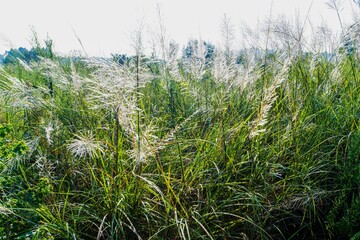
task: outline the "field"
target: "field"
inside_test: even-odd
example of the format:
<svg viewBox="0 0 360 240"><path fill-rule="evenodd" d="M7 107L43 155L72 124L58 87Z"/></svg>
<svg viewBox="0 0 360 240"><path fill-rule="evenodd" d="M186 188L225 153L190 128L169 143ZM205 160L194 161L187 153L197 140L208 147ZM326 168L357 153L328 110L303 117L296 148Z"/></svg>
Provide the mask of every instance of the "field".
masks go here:
<svg viewBox="0 0 360 240"><path fill-rule="evenodd" d="M272 25L259 32L248 30L247 35L259 41L250 41L240 50L234 50L230 20L225 19L223 25L224 43L220 46L214 46L201 40L191 40L179 57L180 47L160 32L156 55L146 56L142 50L143 42L141 30L134 32L134 56L113 55L113 58L65 57L53 52L51 39L43 47L35 37L34 49L39 57L30 61L18 59L1 67L0 83L0 239L355 239L360 239L360 163L360 73L359 24L344 29L342 36L333 39L319 32L310 40L303 40L301 28L294 23L281 23Z"/></svg>

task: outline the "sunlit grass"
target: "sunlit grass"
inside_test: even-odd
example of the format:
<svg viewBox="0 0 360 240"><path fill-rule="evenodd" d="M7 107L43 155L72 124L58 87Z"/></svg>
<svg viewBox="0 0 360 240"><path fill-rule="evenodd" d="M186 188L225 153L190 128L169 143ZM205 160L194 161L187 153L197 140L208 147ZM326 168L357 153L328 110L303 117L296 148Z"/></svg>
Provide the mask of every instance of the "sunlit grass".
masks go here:
<svg viewBox="0 0 360 240"><path fill-rule="evenodd" d="M281 43L277 49L247 48L238 56L232 44L230 21L226 18L223 24L224 45L216 48L212 58L206 59L205 45L200 41L193 43L194 53L186 58L175 58L176 46L160 34L162 54L159 58L143 56L141 50L141 31L135 35L135 55L121 64L109 59L63 59L52 54L30 64L19 62L2 68L0 78L0 171L0 239L321 239L356 238L359 234L359 147L360 141L359 118L360 94L358 49L348 49L343 42L331 52L309 51L301 47L309 43L287 38L288 42L282 42L281 33L294 37L294 32L280 32L279 27L266 30L268 42ZM292 31L291 27L283 25L283 30Z"/></svg>

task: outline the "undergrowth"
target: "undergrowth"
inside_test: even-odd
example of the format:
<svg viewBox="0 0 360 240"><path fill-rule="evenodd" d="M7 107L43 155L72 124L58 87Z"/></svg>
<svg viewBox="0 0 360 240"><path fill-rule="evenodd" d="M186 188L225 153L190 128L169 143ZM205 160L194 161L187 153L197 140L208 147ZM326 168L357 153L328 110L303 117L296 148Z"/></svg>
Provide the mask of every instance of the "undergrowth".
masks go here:
<svg viewBox="0 0 360 240"><path fill-rule="evenodd" d="M135 55L121 62L105 58L64 58L52 53L51 42L47 41L49 52L31 63L19 61L1 68L0 85L0 239L358 239L360 226L359 168L360 144L360 78L359 53L356 47L360 42L353 27L331 51L320 50L322 46L318 41L311 49L291 32L280 31L277 24L266 30L266 47L247 45L239 55L232 46L230 22L225 19L223 28L225 40L223 46L216 47L210 57L202 41L195 41L187 57L177 58L177 45L169 41L160 33L160 57L143 56L141 29L134 36ZM293 31L291 27L281 30Z"/></svg>

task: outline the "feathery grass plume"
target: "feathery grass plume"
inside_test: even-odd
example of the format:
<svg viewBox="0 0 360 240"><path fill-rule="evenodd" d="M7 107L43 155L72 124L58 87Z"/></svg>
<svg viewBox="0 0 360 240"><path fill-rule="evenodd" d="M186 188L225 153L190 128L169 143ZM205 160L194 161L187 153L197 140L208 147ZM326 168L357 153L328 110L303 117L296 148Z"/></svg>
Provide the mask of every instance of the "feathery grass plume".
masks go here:
<svg viewBox="0 0 360 240"><path fill-rule="evenodd" d="M201 113L203 114L207 112L206 111L204 108L197 109L194 113L177 125L162 138L159 140L154 144L155 148L152 150L155 152L157 152L165 147L165 146L173 141L176 133L182 129L187 123L197 115Z"/></svg>
<svg viewBox="0 0 360 240"><path fill-rule="evenodd" d="M138 24L137 30L133 31L131 39L132 39L132 44L131 42L132 47L135 52L135 56L141 56L143 53L143 32L144 24L142 19Z"/></svg>
<svg viewBox="0 0 360 240"><path fill-rule="evenodd" d="M48 92L46 88L40 87L35 88L25 81L12 76L6 72L2 69L0 69L0 77L1 75L0 84L0 95L4 99L4 103L6 103L6 107L11 107L25 109L39 109L45 107L45 106L50 107L51 103L45 99L44 94Z"/></svg>
<svg viewBox="0 0 360 240"><path fill-rule="evenodd" d="M39 136L35 136L37 137L31 137L33 138L26 139L26 145L28 146L29 150L29 155L31 155L35 152L36 152L41 143L41 137Z"/></svg>
<svg viewBox="0 0 360 240"><path fill-rule="evenodd" d="M136 158L137 163L145 162L148 146L146 138L143 138L142 128L141 130L142 111L140 108L140 96L141 98L140 88L144 87L146 83L153 78L143 66L142 58L142 25L141 23L139 29L133 33L133 47L136 55L129 63L121 65L113 61L99 58L91 58L85 60L88 66L95 69L91 78L86 79L86 88L88 93L87 98L92 105L92 109L102 109L109 110L115 113L116 124L114 132L114 145L117 149L119 136L119 129L121 126L129 137L134 140L133 150L138 152L132 152L131 156ZM150 130L144 133L149 135ZM118 150L116 150L116 159ZM146 137L150 138L150 135Z"/></svg>
<svg viewBox="0 0 360 240"><path fill-rule="evenodd" d="M266 25L264 30L265 38L265 49L264 47L265 53L263 61L264 71L265 73L267 66L268 50L269 52L269 50L271 38L271 34L272 18L272 14L273 2L271 2L270 12L268 20L267 20L265 25ZM264 78L264 75L263 76Z"/></svg>
<svg viewBox="0 0 360 240"><path fill-rule="evenodd" d="M331 85L335 85L341 82L343 77L341 71L340 67L339 65L335 65L335 66L331 71L329 77L330 77L328 82L329 84L332 83ZM331 91L329 88L329 95L331 92ZM332 86L327 87L330 88Z"/></svg>
<svg viewBox="0 0 360 240"><path fill-rule="evenodd" d="M229 55L224 52L219 50L215 52L215 55L212 68L211 71L215 81L218 83L224 83L228 90L229 89L230 89L235 80L237 76L237 69L235 63L235 59L233 58L230 62L229 57Z"/></svg>
<svg viewBox="0 0 360 240"><path fill-rule="evenodd" d="M234 82L233 83L234 85L239 87L241 91L242 90L243 90L248 86L256 82L256 80L260 78L261 77L261 73L253 60L249 60L247 64L242 64L238 66L237 71L236 78Z"/></svg>
<svg viewBox="0 0 360 240"><path fill-rule="evenodd" d="M82 158L90 158L99 157L99 156L104 154L104 150L103 145L101 142L96 140L94 134L90 132L84 132L82 133L76 134L74 139L68 141L67 146L68 151L72 153L75 157Z"/></svg>
<svg viewBox="0 0 360 240"><path fill-rule="evenodd" d="M241 25L241 35L243 40L242 43L242 48L246 50L251 49L257 49L261 48L261 34L260 27L258 24L255 29L253 28L252 28L244 22Z"/></svg>
<svg viewBox="0 0 360 240"><path fill-rule="evenodd" d="M134 118L138 109L137 104L137 97L135 96L141 94L136 91L138 82L140 88L151 78L142 68L139 72L139 81L136 80L136 73L133 72L134 67L132 62L129 67L128 65L120 66L114 62L102 59L93 58L93 59L86 59L88 65L96 69L92 77L86 79L86 89L88 93L86 97L91 104L93 109L107 109L117 111L120 122L128 132L133 132L134 125L131 122Z"/></svg>
<svg viewBox="0 0 360 240"><path fill-rule="evenodd" d="M258 63L260 62L266 67L268 63L267 60L269 52L276 50L277 53L282 47L278 45L283 42L277 40L276 36L274 29L278 21L273 20L272 14L272 10L270 10L269 18L263 22L259 22L256 26L256 28L249 27L246 23L242 23L242 33L241 31L243 41L242 44L242 48L250 53L252 58Z"/></svg>
<svg viewBox="0 0 360 240"><path fill-rule="evenodd" d="M344 29L344 27L340 14L341 13L343 9L342 6L344 1L342 0L328 0L326 3L326 4L330 9L335 11L337 15L337 16L341 29Z"/></svg>
<svg viewBox="0 0 360 240"><path fill-rule="evenodd" d="M275 37L277 41L276 45L278 46L278 50L281 50L287 53L289 57L295 55L301 54L305 48L307 50L311 49L311 45L308 40L305 34L306 28L306 23L308 16L307 14L306 19L302 23L299 15L293 20L289 19L284 16L280 16L277 20L275 20L271 30Z"/></svg>
<svg viewBox="0 0 360 240"><path fill-rule="evenodd" d="M166 60L165 63L166 67L164 68L167 69L171 76L173 76L175 80L181 79L180 78L178 63L178 59L177 59L179 48L179 43L178 45L175 41L171 40L169 43Z"/></svg>
<svg viewBox="0 0 360 240"><path fill-rule="evenodd" d="M78 73L75 66L76 61L81 64L82 58L81 60L78 55L76 58L80 60L74 60L69 56L68 62L60 60L57 60L57 58L49 58L39 57L39 61L31 62L32 69L38 73L36 74L42 75L45 79L48 86L48 91L52 99L50 100L54 100L54 91L59 90L57 94L61 96L65 92L71 93L70 95L79 97L86 96L83 87L86 83L86 77ZM68 70L67 68L71 68Z"/></svg>
<svg viewBox="0 0 360 240"><path fill-rule="evenodd" d="M14 169L16 169L21 166L23 166L26 159L24 156L17 156L19 155L6 159L6 161L4 162L0 161L1 165L1 169L0 173L6 175L14 171Z"/></svg>
<svg viewBox="0 0 360 240"><path fill-rule="evenodd" d="M29 64L28 64L19 58L17 58L18 63L27 71L29 72L33 72L33 70Z"/></svg>
<svg viewBox="0 0 360 240"><path fill-rule="evenodd" d="M52 81L55 88L55 86L63 91L71 89L70 87L72 82L72 75L65 72L65 71L61 65L61 63L52 59L48 58L41 57L40 56L39 61L34 62L33 61L31 65L33 69L35 69L40 72L43 76Z"/></svg>
<svg viewBox="0 0 360 240"><path fill-rule="evenodd" d="M223 40L224 48L223 52L226 59L226 62L229 64L233 61L234 57L234 52L233 50L234 46L235 34L234 27L232 23L230 18L225 14L221 25L221 32Z"/></svg>
<svg viewBox="0 0 360 240"><path fill-rule="evenodd" d="M191 44L186 47L188 47L190 52L185 54L191 56L186 56L186 57L183 61L185 69L192 77L193 78L200 81L205 73L205 67L206 59L205 61L206 51L204 47L204 43L201 38L198 40L194 40L196 39L189 40L189 44Z"/></svg>
<svg viewBox="0 0 360 240"><path fill-rule="evenodd" d="M159 44L159 48L160 54L158 54L161 58L162 63L162 67L160 68L162 76L166 76L169 74L174 77L175 80L179 79L180 74L179 73L178 62L177 57L178 55L179 45L168 36L164 20L164 15L162 11L161 7L158 3L157 7L158 23L158 30L156 31L155 38Z"/></svg>
<svg viewBox="0 0 360 240"><path fill-rule="evenodd" d="M148 159L148 158L156 156L155 155L154 148L154 144L155 144L158 138L155 134L155 130L153 126L151 125L143 125L145 126L141 126L141 130L140 133L133 131L131 135L133 139L132 142L132 149L127 151L129 154L130 158L132 158L137 164L142 163L146 163Z"/></svg>
<svg viewBox="0 0 360 240"><path fill-rule="evenodd" d="M9 209L5 207L1 206L0 207L0 214L7 215L12 214L12 211Z"/></svg>
<svg viewBox="0 0 360 240"><path fill-rule="evenodd" d="M90 90L95 95L95 99L97 94L101 95L101 91L116 99L116 96L118 92L122 95L129 94L135 90L136 90L137 82L136 77L137 73L133 71L136 69L136 64L134 60L133 60L128 64L121 65L111 60L100 58L89 58L84 60L88 67L95 69L93 73L91 78L86 79L86 83L90 86L87 86L87 90ZM144 68L140 63L139 78L139 87L143 87L147 82L151 80L153 76L148 73L146 68ZM112 104L117 101L109 101L112 102L108 105L112 105ZM99 90L96 89L98 86Z"/></svg>
<svg viewBox="0 0 360 240"><path fill-rule="evenodd" d="M169 53L168 48L169 44L169 40L167 34L167 32L164 20L164 14L162 11L160 4L159 5L158 3L157 8L158 26L159 28L157 32L157 39L159 43L161 59L166 63L170 61L168 61Z"/></svg>
<svg viewBox="0 0 360 240"><path fill-rule="evenodd" d="M310 205L316 206L316 204L320 203L321 199L325 197L330 195L330 192L322 189L317 189L316 187L310 186L304 186L302 187L307 188L307 191L312 191L310 192L311 193L307 192L298 193L293 196L289 196L280 203L281 207L288 210L301 209L303 209Z"/></svg>
<svg viewBox="0 0 360 240"><path fill-rule="evenodd" d="M39 176L46 177L50 179L52 179L55 177L54 174L55 170L57 167L58 161L55 161L55 162L51 160L46 156L39 155L36 160L35 165L39 171Z"/></svg>
<svg viewBox="0 0 360 240"><path fill-rule="evenodd" d="M334 33L327 24L323 22L320 26L316 27L312 32L311 48L313 53L319 53L323 52L327 53L331 53L335 52L338 47L338 42L337 44L338 39L334 34Z"/></svg>
<svg viewBox="0 0 360 240"><path fill-rule="evenodd" d="M201 108L194 112L194 113L177 125L160 139L154 134L156 130L154 126L150 124L145 125L141 127L142 131L141 132L141 136L138 136L136 132L133 132L131 136L132 136L133 140L132 142L133 148L128 151L130 157L135 160L144 163L150 158L156 156L156 154L174 141L175 135L178 132L192 119L201 112L205 112ZM138 147L137 142L139 138L141 142L139 146L140 148L139 150Z"/></svg>
<svg viewBox="0 0 360 240"><path fill-rule="evenodd" d="M223 47L219 46L217 48L213 62L211 72L214 79L217 83L224 83L224 86L226 86L226 93L230 89L236 78L238 73L236 63L236 59L234 51L234 44L235 34L233 26L229 18L225 14L223 20L221 27L221 31L223 39Z"/></svg>
<svg viewBox="0 0 360 240"><path fill-rule="evenodd" d="M343 29L343 35L341 40L341 44L348 55L352 55L357 57L355 58L359 58L360 52L359 54L358 46L357 46L360 40L360 20L358 20L351 25L345 29Z"/></svg>
<svg viewBox="0 0 360 240"><path fill-rule="evenodd" d="M277 98L277 94L276 89L280 86L282 82L286 80L288 68L291 63L291 59L289 59L283 64L282 68L278 74L276 75L272 84L265 92L265 95L260 105L259 113L258 113L257 117L251 124L251 128L249 136L250 140L261 133L263 133L267 130L265 126L268 122L269 113L273 105Z"/></svg>
<svg viewBox="0 0 360 240"><path fill-rule="evenodd" d="M163 61L167 62L167 45L168 47L167 41L168 35L167 37L166 29L163 18L164 18L163 12L162 12L160 4L158 4L157 7L157 12L159 24L158 36L158 40L160 44L160 51L161 57Z"/></svg>
<svg viewBox="0 0 360 240"><path fill-rule="evenodd" d="M145 160L141 159L143 157L141 153L142 143L141 141L144 140L141 138L142 130L140 126L142 124L140 123L141 119L140 112L140 98L139 94L140 86L140 69L142 53L143 44L142 29L143 28L142 23L142 21L139 27L135 32L133 39L133 46L135 53L136 60L135 61L135 66L136 90L135 88L136 98L136 130L135 134L136 138L136 145L135 149L137 149L136 160L136 161L138 168L138 172L141 173L141 169L142 167L141 163Z"/></svg>
<svg viewBox="0 0 360 240"><path fill-rule="evenodd" d="M48 145L50 145L54 142L53 141L51 136L53 131L54 131L53 124L52 122L48 122L50 123L45 127L44 127L47 143L48 141Z"/></svg>
<svg viewBox="0 0 360 240"><path fill-rule="evenodd" d="M73 88L75 92L80 92L82 86L85 82L84 78L77 72L73 61L71 61L70 64L71 71L70 76L71 81L72 85L72 89Z"/></svg>

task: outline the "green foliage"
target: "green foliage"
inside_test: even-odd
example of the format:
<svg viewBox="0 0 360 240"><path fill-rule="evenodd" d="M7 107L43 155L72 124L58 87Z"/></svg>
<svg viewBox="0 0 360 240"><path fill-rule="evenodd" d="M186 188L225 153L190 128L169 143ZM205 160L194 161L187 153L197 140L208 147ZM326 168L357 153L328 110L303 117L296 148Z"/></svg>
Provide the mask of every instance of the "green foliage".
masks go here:
<svg viewBox="0 0 360 240"><path fill-rule="evenodd" d="M21 156L25 154L28 149L28 147L24 140L17 140L13 135L14 130L11 124L0 124L0 160L1 166L3 166L7 165L7 161ZM4 168L0 168L1 171Z"/></svg>
<svg viewBox="0 0 360 240"><path fill-rule="evenodd" d="M238 56L227 47L226 53L204 43L205 50L200 57L199 42L188 43L182 59L174 59L172 54L164 59L146 58L140 54L136 56L114 55L113 59L95 58L61 58L52 53L52 43L49 39L46 44L49 51L45 58L27 65L20 63L3 67L0 83L0 239L333 239L358 237L360 206L359 190L360 172L360 148L359 110L360 98L358 59L354 52L334 51L335 60L322 53L296 51L292 54L283 49L250 52L247 48Z"/></svg>

